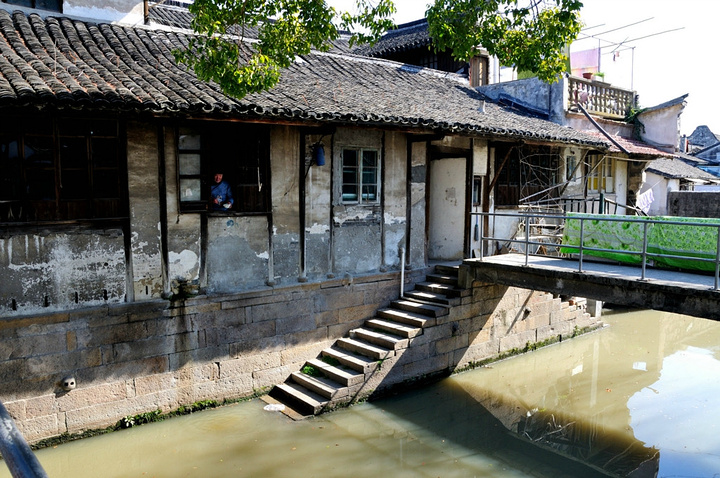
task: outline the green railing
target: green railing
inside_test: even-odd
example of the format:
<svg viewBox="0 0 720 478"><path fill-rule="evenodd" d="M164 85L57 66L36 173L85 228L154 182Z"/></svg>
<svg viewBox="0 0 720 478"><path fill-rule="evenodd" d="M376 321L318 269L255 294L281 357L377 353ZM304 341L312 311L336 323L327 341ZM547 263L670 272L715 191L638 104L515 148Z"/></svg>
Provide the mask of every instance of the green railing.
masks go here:
<svg viewBox="0 0 720 478"><path fill-rule="evenodd" d="M575 214L509 213L491 213L472 213L471 216L482 216L476 221L479 225L479 260L485 257L489 240L512 245L521 245L524 250L526 266L530 255L547 255L550 249L557 256L578 259L578 272L583 272L583 263L587 255L640 266L640 280L645 280L647 266L695 271L714 271L714 290L718 290L720 282L720 219L682 218L665 217L657 218L630 216ZM486 219L496 225L498 218L507 218L512 222L525 225L522 236L498 237L486 235L484 224ZM562 234L545 234L532 228L540 229L547 226L562 227ZM536 252L530 253L532 247Z"/></svg>

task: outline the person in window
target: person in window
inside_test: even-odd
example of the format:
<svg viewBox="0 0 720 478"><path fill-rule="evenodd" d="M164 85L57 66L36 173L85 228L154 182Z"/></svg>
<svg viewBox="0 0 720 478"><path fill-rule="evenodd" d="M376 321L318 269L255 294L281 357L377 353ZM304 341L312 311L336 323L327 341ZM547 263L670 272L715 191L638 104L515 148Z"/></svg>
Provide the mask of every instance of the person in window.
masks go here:
<svg viewBox="0 0 720 478"><path fill-rule="evenodd" d="M211 210L216 211L226 211L231 209L234 202L230 185L225 181L223 179L223 172L215 172L214 177L214 182L211 186L210 191L210 196Z"/></svg>

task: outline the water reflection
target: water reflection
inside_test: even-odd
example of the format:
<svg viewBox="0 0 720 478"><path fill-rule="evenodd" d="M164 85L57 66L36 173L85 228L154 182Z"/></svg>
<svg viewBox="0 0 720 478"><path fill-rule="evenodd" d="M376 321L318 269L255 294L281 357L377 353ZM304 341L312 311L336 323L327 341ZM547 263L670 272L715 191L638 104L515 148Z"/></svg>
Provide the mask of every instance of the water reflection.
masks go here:
<svg viewBox="0 0 720 478"><path fill-rule="evenodd" d="M717 357L720 344L720 327L717 323L678 315L654 312L634 312L605 317L612 326L598 333L579 338L558 347L552 347L478 371L475 377L462 375L452 378L500 419L507 428L524 438L561 454L574 457L613 476L714 476L720 469L720 440L715 432L720 421L712 411L720 402L720 362Z"/></svg>
<svg viewBox="0 0 720 478"><path fill-rule="evenodd" d="M611 326L601 331L467 373L457 375L432 386L299 422L292 422L281 414L262 411L263 402L253 401L42 450L37 454L50 476L98 476L299 477L382 476L405 477L507 477L676 476L711 477L720 469L717 408L720 404L720 325L709 321L656 312L634 312L606 317ZM9 476L6 469L1 469L0 477Z"/></svg>

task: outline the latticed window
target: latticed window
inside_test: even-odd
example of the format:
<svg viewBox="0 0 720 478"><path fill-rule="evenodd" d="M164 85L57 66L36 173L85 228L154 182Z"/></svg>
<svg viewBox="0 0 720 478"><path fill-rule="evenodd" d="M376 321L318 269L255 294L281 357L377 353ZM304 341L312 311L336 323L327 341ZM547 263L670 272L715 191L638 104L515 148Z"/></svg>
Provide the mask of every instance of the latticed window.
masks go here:
<svg viewBox="0 0 720 478"><path fill-rule="evenodd" d="M18 116L15 121L3 126L0 136L0 222L54 221L121 218L127 216L123 144L120 140L119 122L115 119L70 117L36 116Z"/></svg>
<svg viewBox="0 0 720 478"><path fill-rule="evenodd" d="M348 203L367 204L379 202L380 161L378 151L371 149L343 149L342 164L343 177L342 184L342 203Z"/></svg>
<svg viewBox="0 0 720 478"><path fill-rule="evenodd" d="M495 204L499 206L515 206L520 204L536 202L552 197L557 197L558 189L554 187L558 184L559 170L559 155L547 147L528 147L520 148L500 144L496 146L495 159L495 168L497 179L495 188L496 192Z"/></svg>

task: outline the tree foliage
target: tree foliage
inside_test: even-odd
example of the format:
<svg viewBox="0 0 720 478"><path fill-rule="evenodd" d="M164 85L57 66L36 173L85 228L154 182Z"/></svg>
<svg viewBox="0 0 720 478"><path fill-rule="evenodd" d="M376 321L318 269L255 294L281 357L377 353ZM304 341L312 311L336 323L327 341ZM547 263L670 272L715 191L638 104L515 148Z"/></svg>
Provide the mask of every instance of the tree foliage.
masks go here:
<svg viewBox="0 0 720 478"><path fill-rule="evenodd" d="M192 27L198 35L190 38L187 49L175 51L176 60L191 67L201 80L217 82L226 94L240 98L249 94L272 88L279 80L282 68L288 68L298 55L308 54L313 49L324 51L329 49L333 41L339 38L341 29L354 32L350 39L351 44L372 41L393 25L391 17L396 11L392 0L357 0L356 13L339 12L320 0L196 0L188 8L194 16Z"/></svg>
<svg viewBox="0 0 720 478"><path fill-rule="evenodd" d="M187 49L175 51L176 59L192 68L201 80L217 82L226 94L239 98L271 88L279 81L282 69L289 67L297 56L307 54L313 49L325 51L340 37L341 28L352 33L350 44L372 42L393 25L391 18L396 11L392 0L356 0L355 12L339 12L322 0L195 0L189 8L194 17L192 27L198 35L191 37ZM582 4L580 0L436 0L426 13L433 42L438 50L450 49L457 59L468 61L476 52L480 45L503 63L534 72L544 81L553 82L565 68L564 48L576 37L580 29L579 11Z"/></svg>
<svg viewBox="0 0 720 478"><path fill-rule="evenodd" d="M479 46L485 48L490 55L497 56L501 64L514 66L519 70L533 71L541 80L551 83L557 81L559 74L565 71L567 58L564 53L565 48L576 38L581 29L580 12L582 5L581 0L436 0L426 13L433 42L438 50L450 50L457 59L467 61L476 53Z"/></svg>

